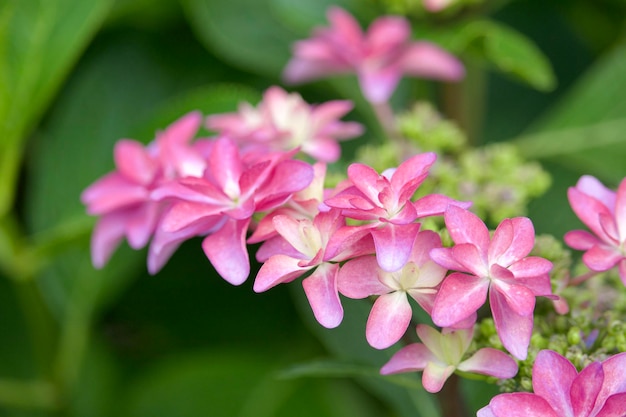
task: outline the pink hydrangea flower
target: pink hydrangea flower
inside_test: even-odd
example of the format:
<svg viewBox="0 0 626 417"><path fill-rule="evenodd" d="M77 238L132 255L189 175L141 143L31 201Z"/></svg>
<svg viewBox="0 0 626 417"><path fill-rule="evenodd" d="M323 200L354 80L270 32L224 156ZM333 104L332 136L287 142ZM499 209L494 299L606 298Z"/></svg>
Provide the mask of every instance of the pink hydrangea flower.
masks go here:
<svg viewBox="0 0 626 417"><path fill-rule="evenodd" d="M621 353L601 362L595 362L587 366L580 372L565 358L558 353L548 350L538 352L533 368L532 383L534 393L508 393L495 396L486 407L478 411L477 417L625 417L626 411L626 353Z"/></svg>
<svg viewBox="0 0 626 417"><path fill-rule="evenodd" d="M432 393L440 392L445 382L455 370L492 376L503 379L513 377L518 371L517 363L502 351L492 348L484 348L480 349L467 359L463 359L471 343L473 335L473 329L454 329L444 328L441 333L426 325L421 324L417 326L417 333L422 343L416 343L408 345L396 352L388 362L382 367L380 372L384 375L407 372L423 371L422 382L425 390Z"/></svg>
<svg viewBox="0 0 626 417"><path fill-rule="evenodd" d="M423 0L423 4L426 10L430 12L438 12L445 9L457 1L458 0Z"/></svg>
<svg viewBox="0 0 626 417"><path fill-rule="evenodd" d="M245 152L249 148L265 151L287 151L297 148L319 161L334 162L340 158L340 148L337 141L356 137L363 133L362 125L355 122L342 122L338 120L352 109L352 104L348 101L335 100L315 106L307 104L298 93L289 93L278 87L271 87L264 93L263 100L256 108L247 103L241 103L238 113L232 113L213 115L207 118L207 127L237 141Z"/></svg>
<svg viewBox="0 0 626 417"><path fill-rule="evenodd" d="M374 303L366 325L366 337L369 344L378 349L385 349L400 340L409 326L412 316L412 310L408 297L412 298L426 311L430 314L438 286L444 278L447 270L432 261L428 254L431 249L441 246L441 240L438 234L432 231L421 231L416 235L408 262L399 271L387 272L379 267L374 256L365 256L350 260L339 270L338 287L340 293L350 298L360 299L375 295L379 296Z"/></svg>
<svg viewBox="0 0 626 417"><path fill-rule="evenodd" d="M102 268L125 236L131 248L138 249L144 247L148 242L153 234L164 205L150 199L150 193L165 182L184 177L201 176L206 164L202 156L190 143L202 123L202 115L198 112L191 112L175 122L164 131L157 134L156 140L146 146L134 140L124 139L117 142L114 149L115 171L106 175L84 190L80 199L87 207L87 212L92 215L101 216L93 230L91 246L92 260L95 267Z"/></svg>
<svg viewBox="0 0 626 417"><path fill-rule="evenodd" d="M329 245L339 246L371 232L376 248L376 255L379 266L384 270L390 272L397 271L405 265L410 255L415 237L419 230L420 224L415 222L419 218L442 214L450 204L458 204L468 208L470 203L462 203L442 195L432 194L412 202L412 198L417 189L426 178L429 170L436 159L435 153L422 153L409 158L396 168L387 170L380 174L370 167L359 163L351 164L348 169L348 183L344 184L344 188L335 195L325 201L326 205L341 209L344 216L364 222L363 226L347 226L335 234Z"/></svg>
<svg viewBox="0 0 626 417"><path fill-rule="evenodd" d="M455 271L444 280L434 304L432 317L435 324L442 327L450 327L472 315L485 303L488 294L496 328L504 347L518 359L525 360L533 326L533 315L536 296L551 296L550 272L553 265L546 259L528 256L534 245L534 229L530 219L522 217L502 220L491 238L485 224L473 213L455 206L450 206L444 216L446 227L456 246L449 248L434 248L430 253L433 260L444 267Z"/></svg>
<svg viewBox="0 0 626 417"><path fill-rule="evenodd" d="M626 179L622 180L616 192L607 188L598 180L591 176L582 176L575 186L568 189L568 199L573 210L582 222L590 229L592 233L581 230L570 231L565 236L565 242L574 249L585 251L582 259L586 266L595 271L607 271L617 265L622 282L626 285Z"/></svg>
<svg viewBox="0 0 626 417"><path fill-rule="evenodd" d="M330 7L327 14L330 24L329 28L316 28L312 38L295 43L294 55L285 68L284 77L287 82L294 83L304 82L337 73L356 72L363 93L367 100L373 103L384 103L390 98L402 76L406 74L419 77L456 81L464 77L464 67L457 59L434 44L427 42L414 42L410 41L411 29L408 21L401 17L389 16L379 18L373 22L365 34L356 20L346 11L338 7Z"/></svg>
<svg viewBox="0 0 626 417"><path fill-rule="evenodd" d="M224 279L235 285L243 283L248 277L250 268L246 242L246 235L253 215L258 212L269 211L285 203L294 193L307 187L313 179L313 168L307 163L290 159L294 152L280 152L268 154L250 154L242 156L236 144L228 138L218 138L212 147L203 176L199 178L184 178L163 185L151 193L152 199L170 201L171 207L163 217L160 226L166 234L159 246L168 247L192 236L209 234L203 240L202 247L209 260ZM199 230L198 225L205 225L206 230Z"/></svg>

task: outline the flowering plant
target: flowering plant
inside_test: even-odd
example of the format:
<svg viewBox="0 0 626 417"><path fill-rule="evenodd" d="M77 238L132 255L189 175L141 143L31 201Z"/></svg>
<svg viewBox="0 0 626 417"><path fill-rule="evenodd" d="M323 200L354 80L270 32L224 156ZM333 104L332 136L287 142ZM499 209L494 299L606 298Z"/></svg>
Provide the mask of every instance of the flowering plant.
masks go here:
<svg viewBox="0 0 626 417"><path fill-rule="evenodd" d="M579 107L563 105L542 127L508 142L482 144L474 90L485 76L484 64L544 92L555 87L551 65L529 39L494 19L493 2L476 0L406 3L380 0L376 15L354 6L319 8L314 23L290 22L303 28L297 38L283 26L272 34L251 28L250 45L276 45L268 39L281 39L282 59L267 61L268 53L219 41L234 6L207 0L186 0L186 12L210 50L230 63L256 73L263 92L241 85L214 86L166 103L158 116L148 94L135 103L115 100L109 119L99 111L103 141L95 149L84 128L76 145L87 142L90 149L59 165L63 142L41 145L45 152L34 151L23 199L13 199L12 177L27 125L5 124L9 159L2 185L9 190L1 202L0 267L16 286L37 362L32 378L0 380L0 404L71 415L151 415L170 408L172 414L247 415L302 415L311 402L314 415L490 416L626 416L625 332L626 284L626 188L621 165L605 165L580 155L595 150L585 136L596 134L606 156L622 143L614 138L623 121L589 118L587 125L566 124ZM19 41L40 49L46 36L30 43L18 37L24 21L41 23L34 28L65 45L70 56L78 51L45 6L1 8L13 43L4 45L11 63L27 62ZM52 112L40 127L42 132L75 130L90 112L76 100L62 108ZM73 0L55 0L92 29L110 12L106 0L75 9ZM89 214L45 228L65 207L64 192L73 192ZM152 119L134 138L110 142L131 128L114 123L121 111ZM58 173L80 168L78 186L47 189ZM592 79L607 80L624 59L609 54ZM120 69L118 94L146 83L140 63L137 81ZM142 325L142 315L151 312L175 323L159 337L161 326ZM127 385L120 380L147 359L159 362ZM595 83L589 82L573 103L592 101ZM127 387L122 406L102 405ZM550 165L549 156L575 171L573 177ZM562 195L543 197L552 181L561 185ZM207 384L211 393L186 400L187 394ZM8 80L24 68L12 65L1 75ZM563 212L572 216L561 228L551 227ZM259 2L245 10L267 17ZM299 15L287 5L281 5L282 17ZM132 282L139 270L156 277ZM166 89L159 75L149 82ZM163 359L176 350L184 359ZM107 131L108 122L116 126L115 136ZM180 282L196 286L181 292ZM337 399L319 406L319 398Z"/></svg>

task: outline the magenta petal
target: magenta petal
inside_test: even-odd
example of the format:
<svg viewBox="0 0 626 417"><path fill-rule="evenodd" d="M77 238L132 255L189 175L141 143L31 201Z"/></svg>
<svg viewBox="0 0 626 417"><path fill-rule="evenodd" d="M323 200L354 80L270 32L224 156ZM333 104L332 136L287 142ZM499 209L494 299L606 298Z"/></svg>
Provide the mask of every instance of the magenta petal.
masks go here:
<svg viewBox="0 0 626 417"><path fill-rule="evenodd" d="M389 67L384 70L372 71L361 71L358 75L360 86L364 97L371 103L383 103L389 100L402 76L401 70L396 67Z"/></svg>
<svg viewBox="0 0 626 417"><path fill-rule="evenodd" d="M545 398L555 412L558 417L562 416L571 415L572 406L570 396L570 388L577 376L577 372L574 366L565 358L556 352L548 350L542 350L537 355L533 368L533 376L532 381L534 393L539 396Z"/></svg>
<svg viewBox="0 0 626 417"><path fill-rule="evenodd" d="M513 263L527 256L533 248L535 235L534 228L530 219L522 217L517 218L506 219L501 222L494 233L489 249L488 255L489 263L496 263L506 268Z"/></svg>
<svg viewBox="0 0 626 417"><path fill-rule="evenodd" d="M425 178L430 168L435 162L437 157L435 153L431 152L426 152L414 156L401 163L394 172L390 182L393 190L400 194L404 194L402 198L410 199L413 195L416 189ZM411 188L407 190L404 190L405 186L410 184ZM420 179L416 184L414 181L415 179Z"/></svg>
<svg viewBox="0 0 626 417"><path fill-rule="evenodd" d="M516 361L502 351L492 348L482 348L475 353L469 358L459 364L456 368L462 371L475 373L493 376L502 379L507 378L511 378L516 375L518 368Z"/></svg>
<svg viewBox="0 0 626 417"><path fill-rule="evenodd" d="M474 214L457 206L452 205L445 211L444 217L446 226L453 240L456 244L469 243L473 244L482 252L486 255L490 241L489 231L483 221Z"/></svg>
<svg viewBox="0 0 626 417"><path fill-rule="evenodd" d="M402 68L408 74L428 78L451 81L457 81L464 77L465 71L463 64L454 56L434 44L427 42L414 42L405 53L402 60Z"/></svg>
<svg viewBox="0 0 626 417"><path fill-rule="evenodd" d="M358 163L353 163L348 168L347 173L349 178L358 190L362 192L372 203L379 204L378 197L379 191L377 184L380 177L378 173L372 168L366 165Z"/></svg>
<svg viewBox="0 0 626 417"><path fill-rule="evenodd" d="M158 204L150 202L139 207L130 213L126 220L126 236L130 247L134 249L141 249L147 244L155 230L158 218L161 210Z"/></svg>
<svg viewBox="0 0 626 417"><path fill-rule="evenodd" d="M626 392L626 372L623 371L626 369L626 351L612 356L607 359L602 363L604 374L604 384L599 398L605 398L615 393L622 392Z"/></svg>
<svg viewBox="0 0 626 417"><path fill-rule="evenodd" d="M376 349L386 349L401 339L408 327L412 316L412 311L405 292L397 291L392 293L381 295L375 302L369 316L366 327L366 337L369 344Z"/></svg>
<svg viewBox="0 0 626 417"><path fill-rule="evenodd" d="M381 368L380 373L384 375L406 372L420 371L424 369L428 362L438 360L429 349L424 345L420 343L415 343L404 347L395 353L389 361Z"/></svg>
<svg viewBox="0 0 626 417"><path fill-rule="evenodd" d="M109 215L105 215L98 220L93 230L91 238L91 254L92 262L95 268L100 269L104 267L124 237L125 229L123 219L117 214L114 213Z"/></svg>
<svg viewBox="0 0 626 417"><path fill-rule="evenodd" d="M594 246L603 242L594 235L586 231L580 230L575 230L566 233L564 237L565 243L574 249L579 250L587 250Z"/></svg>
<svg viewBox="0 0 626 417"><path fill-rule="evenodd" d="M379 266L384 270L390 272L398 270L404 266L409 259L415 239L420 227L420 223L414 223L403 225L397 225L389 223L381 227L370 230L373 238L376 250L376 256Z"/></svg>
<svg viewBox="0 0 626 417"><path fill-rule="evenodd" d="M247 279L250 269L248 254L245 242L245 238L249 220L240 221L229 219L221 229L205 238L202 243L203 250L217 271L225 280L234 285L240 285Z"/></svg>
<svg viewBox="0 0 626 417"><path fill-rule="evenodd" d="M535 295L531 290L521 285L509 284L496 281L491 287L491 291L499 291L505 298L508 305L516 315L525 316L532 315L535 307Z"/></svg>
<svg viewBox="0 0 626 417"><path fill-rule="evenodd" d="M532 393L513 393L509 394L502 394L498 395L491 400L489 406L494 416L499 417L562 417L570 415L558 411L552 408L550 404L540 396Z"/></svg>
<svg viewBox="0 0 626 417"><path fill-rule="evenodd" d="M458 270L460 272L465 272L482 277L489 277L491 272L481 251L474 244L468 243L461 243L452 247L452 251L453 257L464 267Z"/></svg>
<svg viewBox="0 0 626 417"><path fill-rule="evenodd" d="M592 270L597 271L606 271L614 267L618 262L624 258L623 255L614 249L605 245L600 246L595 246L588 250L583 256L583 263Z"/></svg>
<svg viewBox="0 0 626 417"><path fill-rule="evenodd" d="M607 400L604 405L600 411L593 417L623 417L626 415L625 411L626 397L626 393L621 393L610 396Z"/></svg>
<svg viewBox="0 0 626 417"><path fill-rule="evenodd" d="M445 278L435 300L432 315L433 322L438 326L443 327L450 327L459 322L465 319L474 313L485 303L489 286L489 280L487 279L461 273L454 273Z"/></svg>
<svg viewBox="0 0 626 417"><path fill-rule="evenodd" d="M151 158L143 144L132 140L124 139L117 142L114 148L114 156L117 169L123 175L137 184L147 186L154 180L158 167L157 163Z"/></svg>
<svg viewBox="0 0 626 417"><path fill-rule="evenodd" d="M302 267L298 264L301 260L284 255L277 254L271 257L262 265L255 279L253 290L256 292L263 292L279 284L293 281L311 267Z"/></svg>
<svg viewBox="0 0 626 417"><path fill-rule="evenodd" d="M315 317L320 324L327 328L335 328L340 324L343 318L343 310L337 290L337 275L339 268L338 264L323 263L311 275L303 280L302 284L306 295Z"/></svg>
<svg viewBox="0 0 626 417"><path fill-rule="evenodd" d="M372 295L379 295L387 293L391 290L380 281L378 275L379 268L375 256L363 256L346 262L341 268L338 275L338 289L340 293L347 297L355 299L360 299L368 297Z"/></svg>
<svg viewBox="0 0 626 417"><path fill-rule="evenodd" d="M532 333L533 323L533 315L526 316L517 314L509 305L507 299L503 294L496 290L490 291L490 303L495 325L498 335L502 342L504 347L517 359L524 360L527 356L527 351Z"/></svg>
<svg viewBox="0 0 626 417"><path fill-rule="evenodd" d="M602 213L611 217L612 214L610 210L606 205L594 198L582 192L576 188L570 188L568 191L568 198L572 209L582 222L598 236L598 237L606 242L610 242L610 238L605 233L600 224L600 214Z"/></svg>
<svg viewBox="0 0 626 417"><path fill-rule="evenodd" d="M616 198L614 214L618 230L619 235L622 239L626 238L626 179L623 179L620 184L616 193Z"/></svg>
<svg viewBox="0 0 626 417"><path fill-rule="evenodd" d="M595 361L583 369L575 378L570 389L570 396L574 415L579 416L588 416L594 408L596 400L602 386L604 378L604 374L601 363Z"/></svg>

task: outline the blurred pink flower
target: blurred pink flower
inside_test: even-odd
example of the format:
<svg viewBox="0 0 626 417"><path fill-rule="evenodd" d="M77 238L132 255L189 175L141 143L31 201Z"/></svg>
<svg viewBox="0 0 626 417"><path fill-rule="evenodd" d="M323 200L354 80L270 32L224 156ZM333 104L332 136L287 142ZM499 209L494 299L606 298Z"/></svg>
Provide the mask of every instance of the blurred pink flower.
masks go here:
<svg viewBox="0 0 626 417"><path fill-rule="evenodd" d="M522 217L502 220L491 238L485 224L475 214L455 206L450 206L444 215L446 227L456 246L449 248L435 248L430 253L433 260L448 269L456 271L447 277L443 282L434 304L432 317L435 324L442 327L450 327L472 315L485 303L488 294L497 332L505 348L519 359L525 359L532 331L535 296L552 296L549 274L553 265L548 260L537 257L527 257L534 245L534 229L530 219Z"/></svg>
<svg viewBox="0 0 626 417"><path fill-rule="evenodd" d="M263 100L256 108L247 103L242 103L237 113L218 114L207 117L207 127L233 139L238 142L243 150L259 148L264 151L287 151L297 148L319 161L334 162L340 158L340 148L337 141L352 138L362 134L364 128L357 122L342 122L338 120L352 109L352 104L348 101L336 100L313 106L305 102L299 94L287 92L278 87L271 87L264 93Z"/></svg>
<svg viewBox="0 0 626 417"><path fill-rule="evenodd" d="M125 236L131 248L138 249L144 247L152 236L164 205L150 199L150 192L165 182L184 177L201 176L206 164L201 155L190 143L202 123L202 115L198 112L192 112L177 120L164 131L157 134L155 141L146 146L134 140L124 139L117 142L114 149L115 171L106 175L85 189L81 196L81 200L87 207L87 213L101 217L94 228L91 245L92 261L96 268L102 268Z"/></svg>
<svg viewBox="0 0 626 417"><path fill-rule="evenodd" d="M364 256L350 260L341 268L338 278L338 288L340 293L350 298L360 299L375 295L379 296L374 303L366 325L366 337L369 344L378 349L384 349L396 343L405 333L412 317L412 309L407 296L414 299L424 310L430 314L438 286L444 278L447 271L432 261L428 254L432 248L441 247L441 240L438 234L432 231L425 230L416 234L409 259L402 269L394 272L387 272L379 267L374 256Z"/></svg>
<svg viewBox="0 0 626 417"><path fill-rule="evenodd" d="M455 370L493 376L501 379L514 377L518 370L517 362L499 349L485 348L480 349L467 359L462 360L471 343L473 335L473 329L455 329L444 328L441 333L426 325L421 324L417 326L417 333L422 343L416 343L408 345L396 352L388 362L382 367L380 372L384 375L407 372L423 371L422 382L425 390L432 393L440 392L445 382Z"/></svg>
<svg viewBox="0 0 626 417"><path fill-rule="evenodd" d="M595 362L587 366L580 372L565 358L558 353L548 350L538 352L533 368L532 383L534 393L508 393L495 396L487 406L478 411L477 417L626 417L626 353L617 354L602 362Z"/></svg>
<svg viewBox="0 0 626 417"><path fill-rule="evenodd" d="M446 8L457 1L458 0L423 0L423 4L426 10L430 11L431 12L437 12L442 10Z"/></svg>
<svg viewBox="0 0 626 417"><path fill-rule="evenodd" d="M594 271L606 271L618 265L619 275L626 286L626 179L622 180L616 192L607 188L598 180L591 176L582 176L574 187L570 187L568 191L568 199L573 210L579 218L593 233L582 230L569 231L564 238L566 243L574 249L586 251L582 258L585 265Z"/></svg>
<svg viewBox="0 0 626 417"><path fill-rule="evenodd" d="M411 27L405 18L391 16L381 17L373 22L365 34L356 20L346 11L338 7L330 7L327 14L331 27L316 29L312 38L297 42L294 48L294 55L283 72L286 82L298 83L324 77L332 74L351 72L356 73L363 93L367 100L373 103L386 102L393 93L399 81L404 74L420 77L452 81L460 80L464 75L464 67L455 57L432 43L426 42L411 42Z"/></svg>

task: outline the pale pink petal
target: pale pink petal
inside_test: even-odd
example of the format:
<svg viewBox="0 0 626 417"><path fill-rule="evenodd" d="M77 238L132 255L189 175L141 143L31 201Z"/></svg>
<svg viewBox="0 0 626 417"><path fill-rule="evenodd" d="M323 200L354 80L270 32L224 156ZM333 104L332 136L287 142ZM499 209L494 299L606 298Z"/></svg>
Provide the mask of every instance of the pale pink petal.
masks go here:
<svg viewBox="0 0 626 417"><path fill-rule="evenodd" d="M582 192L596 199L609 208L613 208L615 206L616 198L616 192L606 187L595 177L588 175L583 175L576 184L576 188Z"/></svg>
<svg viewBox="0 0 626 417"><path fill-rule="evenodd" d="M136 141L127 139L122 139L115 144L114 151L114 157L116 166L119 172L130 180L137 184L147 186L153 182L158 169L158 165L154 159L149 155L144 145Z"/></svg>
<svg viewBox="0 0 626 417"><path fill-rule="evenodd" d="M470 202L461 202L440 194L429 194L418 199L413 203L419 218L423 217L443 215L449 206L453 205L467 210L473 204Z"/></svg>
<svg viewBox="0 0 626 417"><path fill-rule="evenodd" d="M571 415L572 406L570 396L570 389L577 375L576 368L565 358L556 352L548 350L543 350L538 353L533 366L533 376L532 381L534 393L545 399L550 405L558 417L562 416Z"/></svg>
<svg viewBox="0 0 626 417"><path fill-rule="evenodd" d="M460 363L457 367L460 371L489 375L502 379L511 378L517 374L518 368L516 361L502 351L492 348L482 348L475 353L469 358Z"/></svg>
<svg viewBox="0 0 626 417"><path fill-rule="evenodd" d="M209 160L209 169L219 188L232 199L239 197L241 192L239 182L241 176L244 169L239 156L239 151L236 145L233 141L223 138L217 139L212 153Z"/></svg>
<svg viewBox="0 0 626 417"><path fill-rule="evenodd" d="M302 161L288 160L280 163L276 167L268 181L255 195L255 200L257 203L257 211L265 211L281 204L294 193L302 190L311 184L314 177L313 167L309 164Z"/></svg>
<svg viewBox="0 0 626 417"><path fill-rule="evenodd" d="M506 268L513 263L527 256L533 248L535 233L532 223L529 218L521 217L510 219L504 219L498 226L494 234L489 248L488 255L489 263L496 263Z"/></svg>
<svg viewBox="0 0 626 417"><path fill-rule="evenodd" d="M341 152L341 148L335 139L330 137L326 138L318 137L313 141L306 142L301 146L302 152L310 156L318 161L331 163L335 162L340 158Z"/></svg>
<svg viewBox="0 0 626 417"><path fill-rule="evenodd" d="M437 12L444 9L454 2L456 0L423 0L423 4L426 10L430 12Z"/></svg>
<svg viewBox="0 0 626 417"><path fill-rule="evenodd" d="M592 246L603 243L600 239L587 231L579 230L576 230L565 233L564 240L566 244L574 249L579 250L589 250Z"/></svg>
<svg viewBox="0 0 626 417"><path fill-rule="evenodd" d="M443 267L449 270L458 271L464 270L465 266L460 263L457 260L454 255L452 248L434 248L429 252L429 256L438 264Z"/></svg>
<svg viewBox="0 0 626 417"><path fill-rule="evenodd" d="M569 415L553 409L549 403L540 396L530 393L511 393L509 394L502 394L498 395L492 399L489 405L492 413L495 417L564 417Z"/></svg>
<svg viewBox="0 0 626 417"><path fill-rule="evenodd" d="M611 239L611 243L619 244L620 240L619 233L615 222L615 218L611 215L604 213L599 213L599 219L600 225L607 236Z"/></svg>
<svg viewBox="0 0 626 417"><path fill-rule="evenodd" d="M420 223L413 223L405 225L396 225L389 223L381 227L370 230L372 235L376 249L376 258L380 267L384 270L390 272L396 271L402 268L408 260L411 253L413 244L420 227Z"/></svg>
<svg viewBox="0 0 626 417"><path fill-rule="evenodd" d="M299 264L301 260L284 255L277 254L271 257L262 265L255 279L253 289L256 293L266 291L275 286L281 283L291 282L300 276L311 267L301 267Z"/></svg>
<svg viewBox="0 0 626 417"><path fill-rule="evenodd" d="M234 285L241 285L247 278L250 271L249 258L245 242L245 238L249 220L235 220L229 219L221 229L205 238L202 243L202 247L206 255L222 278Z"/></svg>
<svg viewBox="0 0 626 417"><path fill-rule="evenodd" d="M595 234L601 239L606 242L610 242L611 240L605 233L600 224L600 213L611 216L612 214L609 208L600 201L586 194L575 188L569 188L568 193L568 198L572 209L582 222Z"/></svg>
<svg viewBox="0 0 626 417"><path fill-rule="evenodd" d="M130 247L134 249L141 249L147 244L155 230L158 218L162 208L156 203L149 203L140 206L136 209L129 213L129 215L126 220L126 236Z"/></svg>
<svg viewBox="0 0 626 417"><path fill-rule="evenodd" d="M624 285L626 286L626 258L620 261L618 265L618 272L621 280Z"/></svg>
<svg viewBox="0 0 626 417"><path fill-rule="evenodd" d="M337 276L339 269L339 264L324 263L319 266L311 275L303 280L302 284L306 295L315 317L318 322L323 326L327 328L335 328L340 324L343 318L343 309L339 297L337 289Z"/></svg>
<svg viewBox="0 0 626 417"><path fill-rule="evenodd" d="M474 245L486 256L490 241L489 231L483 221L474 214L466 210L454 205L450 205L444 215L446 227L451 236L453 241L457 244L470 243Z"/></svg>
<svg viewBox="0 0 626 417"><path fill-rule="evenodd" d="M103 268L123 239L125 232L125 225L123 219L123 215L119 213L112 213L101 217L96 224L93 230L91 238L91 254L92 262L95 268L99 269Z"/></svg>
<svg viewBox="0 0 626 417"><path fill-rule="evenodd" d="M497 291L506 298L506 302L516 315L525 316L532 315L535 304L535 295L531 290L521 285L510 284L499 281L494 281L491 287L491 291Z"/></svg>
<svg viewBox="0 0 626 417"><path fill-rule="evenodd" d="M489 280L487 279L461 273L454 273L445 278L439 291L433 308L432 317L433 321L437 326L444 327L449 327L465 319L476 311L485 303L489 286Z"/></svg>
<svg viewBox="0 0 626 417"><path fill-rule="evenodd" d="M614 214L619 236L621 241L626 240L626 179L621 181L621 182L617 190L616 195L615 210Z"/></svg>
<svg viewBox="0 0 626 417"><path fill-rule="evenodd" d="M454 365L445 365L433 362L428 362L424 370L422 378L422 383L425 390L431 393L436 393L440 391L448 378L451 376L455 369Z"/></svg>
<svg viewBox="0 0 626 417"><path fill-rule="evenodd" d="M380 373L386 375L398 373L420 371L424 369L429 362L438 360L426 346L420 343L415 343L404 347L395 353L389 361L381 368Z"/></svg>
<svg viewBox="0 0 626 417"><path fill-rule="evenodd" d="M458 270L461 272L465 272L482 277L488 277L490 274L490 270L485 258L483 257L484 253L481 253L480 248L477 248L474 244L468 243L460 243L451 248L453 256L463 268Z"/></svg>
<svg viewBox="0 0 626 417"><path fill-rule="evenodd" d="M349 178L357 189L363 193L370 201L376 204L378 203L378 195L380 191L377 185L380 177L378 173L372 168L366 165L358 163L353 163L348 167L347 174Z"/></svg>
<svg viewBox="0 0 626 417"><path fill-rule="evenodd" d="M626 392L626 372L623 371L626 369L626 351L612 356L607 359L602 363L604 374L604 384L601 392L599 396L601 398L606 398L613 394Z"/></svg>
<svg viewBox="0 0 626 417"><path fill-rule="evenodd" d="M367 42L369 49L373 55L380 55L388 53L401 46L410 39L411 31L409 23L406 19L394 16L384 16L377 19L370 25L366 34Z"/></svg>
<svg viewBox="0 0 626 417"><path fill-rule="evenodd" d="M386 349L401 339L409 326L412 315L412 310L407 298L406 293L399 291L382 295L378 297L373 306L368 319L366 327L366 339L371 346L377 349Z"/></svg>
<svg viewBox="0 0 626 417"><path fill-rule="evenodd" d="M498 417L500 416L496 416L491 409L491 408L489 405L477 411L477 417Z"/></svg>
<svg viewBox="0 0 626 417"><path fill-rule="evenodd" d="M496 329L499 337L504 347L516 358L522 360L526 359L529 344L533 326L533 316L529 315L525 316L517 314L510 306L506 297L498 291L492 290L489 295L491 308Z"/></svg>
<svg viewBox="0 0 626 417"><path fill-rule="evenodd" d="M410 258L411 261L418 265L424 265L432 261L429 252L434 248L440 248L442 244L441 242L441 238L438 233L430 230L422 230L417 235L412 250Z"/></svg>
<svg viewBox="0 0 626 417"><path fill-rule="evenodd" d="M612 268L625 257L615 249L605 245L593 247L583 254L582 260L584 264L592 270L597 271L606 271Z"/></svg>
<svg viewBox="0 0 626 417"><path fill-rule="evenodd" d="M604 374L601 363L594 362L584 368L575 378L570 389L570 396L572 404L573 414L577 416L589 416L594 407L604 379Z"/></svg>
<svg viewBox="0 0 626 417"><path fill-rule="evenodd" d="M256 259L260 262L264 262L270 257L274 255L279 254L287 255L294 258L298 258L302 256L298 251L281 236L276 236L267 240L260 246L255 255Z"/></svg>
<svg viewBox="0 0 626 417"><path fill-rule="evenodd" d="M402 76L401 70L397 67L389 67L383 70L369 71L361 71L358 75L360 87L364 97L371 103L383 103L389 100Z"/></svg>
<svg viewBox="0 0 626 417"><path fill-rule="evenodd" d="M457 81L463 78L465 74L465 70L463 64L455 57L441 48L429 42L415 42L406 50L402 58L401 67L404 72L411 75L421 77L449 81Z"/></svg>
<svg viewBox="0 0 626 417"><path fill-rule="evenodd" d="M113 172L102 177L85 189L81 195L81 202L87 206L87 213L91 215L100 215L129 206L144 202L149 199L150 193L146 187L133 183L117 172Z"/></svg>
<svg viewBox="0 0 626 417"><path fill-rule="evenodd" d="M531 256L520 260L510 265L507 269L514 274L516 279L526 279L536 277L542 277L549 273L553 268L553 264L549 261L543 258Z"/></svg>
<svg viewBox="0 0 626 417"><path fill-rule="evenodd" d="M437 157L435 153L430 152L415 155L400 164L394 172L390 181L392 189L400 195L400 200L410 199L417 188L426 177L430 168L435 162ZM405 189L408 184L409 189Z"/></svg>
<svg viewBox="0 0 626 417"><path fill-rule="evenodd" d="M352 15L340 7L333 6L328 9L327 14L328 21L330 22L333 31L335 31L340 37L342 42L345 42L346 46L357 45L363 41L363 33L359 24Z"/></svg>
<svg viewBox="0 0 626 417"><path fill-rule="evenodd" d="M187 227L196 222L208 217L220 216L223 209L223 207L199 203L184 201L179 201L181 202L174 203L164 215L161 221L161 226L165 232L175 232Z"/></svg>
<svg viewBox="0 0 626 417"><path fill-rule="evenodd" d="M338 289L340 293L347 297L355 299L360 299L368 297L372 295L379 295L388 293L391 290L378 279L379 269L375 256L364 256L346 262L339 271L338 280Z"/></svg>

